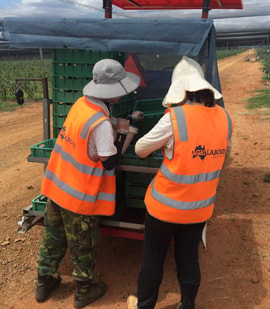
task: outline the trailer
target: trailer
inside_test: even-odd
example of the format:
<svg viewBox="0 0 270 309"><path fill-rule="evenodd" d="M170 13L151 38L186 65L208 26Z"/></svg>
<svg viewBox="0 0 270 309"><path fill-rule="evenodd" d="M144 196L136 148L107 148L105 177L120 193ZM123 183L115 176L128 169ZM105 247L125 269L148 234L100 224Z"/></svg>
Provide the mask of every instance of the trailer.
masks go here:
<svg viewBox="0 0 270 309"><path fill-rule="evenodd" d="M139 131L122 157L116 169L116 210L114 216L101 218L100 232L118 237L137 239L143 239L145 209L144 198L147 186L159 168L163 158L162 152L158 151L143 159L138 158L133 150L136 140L142 136L152 128L164 114L164 108L161 103L170 85L172 71L183 55L191 57L201 64L207 80L217 89L222 92L219 78L216 55L216 34L213 21L204 15L202 19L138 19L127 19L111 18L111 1L104 1L105 19L90 19L52 18L43 20L39 18L3 18L3 35L10 43L10 47L28 49L26 48L51 49L52 75L52 99L49 95L47 78L37 78L43 85L43 141L39 141L30 147L30 153L27 159L30 162L42 163L46 167L57 136L72 105L82 94L82 88L91 79L93 65L99 60L109 58L117 60L129 71L141 76L141 83L136 92L122 98L114 107L111 112L111 116L124 118L136 110L144 111L144 120L139 125ZM39 195L33 198L32 203L23 210L23 214L18 224L18 233L25 233L36 224L42 224L46 201L46 196ZM123 6L136 1L113 1L116 5ZM207 13L210 7L208 3L207 10L203 9L203 14ZM224 106L223 100L219 99L218 104ZM238 4L242 1L230 1ZM25 79L18 77L18 82ZM166 4L174 1L165 1Z"/></svg>

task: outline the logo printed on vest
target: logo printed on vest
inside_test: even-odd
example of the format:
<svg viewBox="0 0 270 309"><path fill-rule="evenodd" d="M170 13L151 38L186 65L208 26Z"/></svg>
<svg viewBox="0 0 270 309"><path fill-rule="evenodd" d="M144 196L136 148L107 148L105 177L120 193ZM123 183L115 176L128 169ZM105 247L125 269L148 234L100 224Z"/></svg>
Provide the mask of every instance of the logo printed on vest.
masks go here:
<svg viewBox="0 0 270 309"><path fill-rule="evenodd" d="M193 158L198 157L203 161L204 160L206 156L213 155L211 156L215 157L222 155L225 155L226 149L213 149L207 150L206 151L205 146L200 145L196 147L194 151L192 151Z"/></svg>
<svg viewBox="0 0 270 309"><path fill-rule="evenodd" d="M59 134L60 134L61 139L66 141L67 142L74 148L76 147L76 145L74 141L67 135L66 134L66 128L64 125L61 129Z"/></svg>

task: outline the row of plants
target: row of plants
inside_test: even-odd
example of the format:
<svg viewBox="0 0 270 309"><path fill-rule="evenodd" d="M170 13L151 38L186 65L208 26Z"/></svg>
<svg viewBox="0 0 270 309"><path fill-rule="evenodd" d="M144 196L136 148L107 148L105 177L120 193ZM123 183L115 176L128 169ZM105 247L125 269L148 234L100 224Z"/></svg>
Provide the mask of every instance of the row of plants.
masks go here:
<svg viewBox="0 0 270 309"><path fill-rule="evenodd" d="M257 55L261 62L263 66L263 68L262 69L265 74L264 75L264 79L266 80L270 80L270 49L268 48L259 48L256 50L257 54Z"/></svg>
<svg viewBox="0 0 270 309"><path fill-rule="evenodd" d="M51 80L51 59L45 59L41 62L40 60L36 59L32 59L30 60L0 60L0 96L1 100L15 100L15 94L16 90L20 88L23 89L25 99L34 100L38 100L43 98L42 84L37 81L21 81L16 83L16 79L21 78L37 78L46 77L48 78L49 88L50 90Z"/></svg>
<svg viewBox="0 0 270 309"><path fill-rule="evenodd" d="M23 82L16 83L16 78L31 78L48 77L49 89L51 89L51 59L44 59L42 62L38 59L20 60L8 59L6 60L0 60L0 98L3 100L15 100L15 93L18 88L22 88L24 92L26 99L33 100L37 100L42 99L42 86L40 82L32 81ZM217 58L220 59L234 55L238 53L243 52L243 50L230 49L226 50L217 50ZM159 65L163 68L161 63L162 57L160 57ZM166 57L166 64L168 67L168 57ZM171 58L173 64L175 64L176 60Z"/></svg>
<svg viewBox="0 0 270 309"><path fill-rule="evenodd" d="M44 59L41 63L40 59L17 60L11 59L0 60L0 110L8 106L6 102L15 101L15 93L17 89L23 89L24 93L24 98L30 100L39 100L43 98L42 83L35 81L23 81L16 83L16 78L34 78L47 77L48 81L49 93L51 90L51 59ZM262 48L256 50L258 58L262 64L262 69L264 73L264 79L270 80L270 52L268 48ZM219 60L244 52L244 49L228 49L224 50L217 50L217 57ZM265 90L257 94L259 102L269 102L268 97L265 99L268 94L269 90ZM256 106L257 103L252 102L252 106ZM255 102L257 97L255 95ZM261 98L263 95L263 101Z"/></svg>
<svg viewBox="0 0 270 309"><path fill-rule="evenodd" d="M216 55L217 53L217 59L220 60L221 60L228 57L234 56L238 54L242 53L246 51L246 49L242 48L240 49L218 49Z"/></svg>
<svg viewBox="0 0 270 309"><path fill-rule="evenodd" d="M247 107L250 109L261 108L270 108L270 88L266 87L265 88L257 90L254 95L248 100L249 104ZM270 81L270 49L268 48L259 48L255 50L257 55L256 59L261 62L262 66L262 71L264 72L263 79L267 81Z"/></svg>

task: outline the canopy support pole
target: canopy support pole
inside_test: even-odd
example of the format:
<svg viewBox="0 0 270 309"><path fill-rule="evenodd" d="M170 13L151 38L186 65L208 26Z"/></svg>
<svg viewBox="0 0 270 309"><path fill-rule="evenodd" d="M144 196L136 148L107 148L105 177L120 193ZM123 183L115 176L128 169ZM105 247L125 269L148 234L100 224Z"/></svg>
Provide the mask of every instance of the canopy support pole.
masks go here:
<svg viewBox="0 0 270 309"><path fill-rule="evenodd" d="M207 19L208 17L208 13L210 9L209 7L210 3L210 0L203 0L202 16L202 19Z"/></svg>
<svg viewBox="0 0 270 309"><path fill-rule="evenodd" d="M105 18L112 18L112 0L103 0L103 8L105 11Z"/></svg>

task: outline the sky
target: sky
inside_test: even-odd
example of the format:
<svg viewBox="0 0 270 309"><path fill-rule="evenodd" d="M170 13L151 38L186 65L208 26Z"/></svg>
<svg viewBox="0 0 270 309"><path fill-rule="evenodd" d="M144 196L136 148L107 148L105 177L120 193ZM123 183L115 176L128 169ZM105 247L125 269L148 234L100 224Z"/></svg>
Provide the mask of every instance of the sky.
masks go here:
<svg viewBox="0 0 270 309"><path fill-rule="evenodd" d="M0 21L5 17L42 17L46 18L50 17L69 18L104 18L103 0L0 0ZM242 0L244 10L213 10L209 12L209 18L214 19L214 21L217 32L244 31L253 31L265 29L270 31L270 0ZM154 18L163 17L186 18L201 18L201 10L182 10L160 11L125 11L113 6L113 17L121 18L136 17L141 17L145 18L150 17Z"/></svg>

